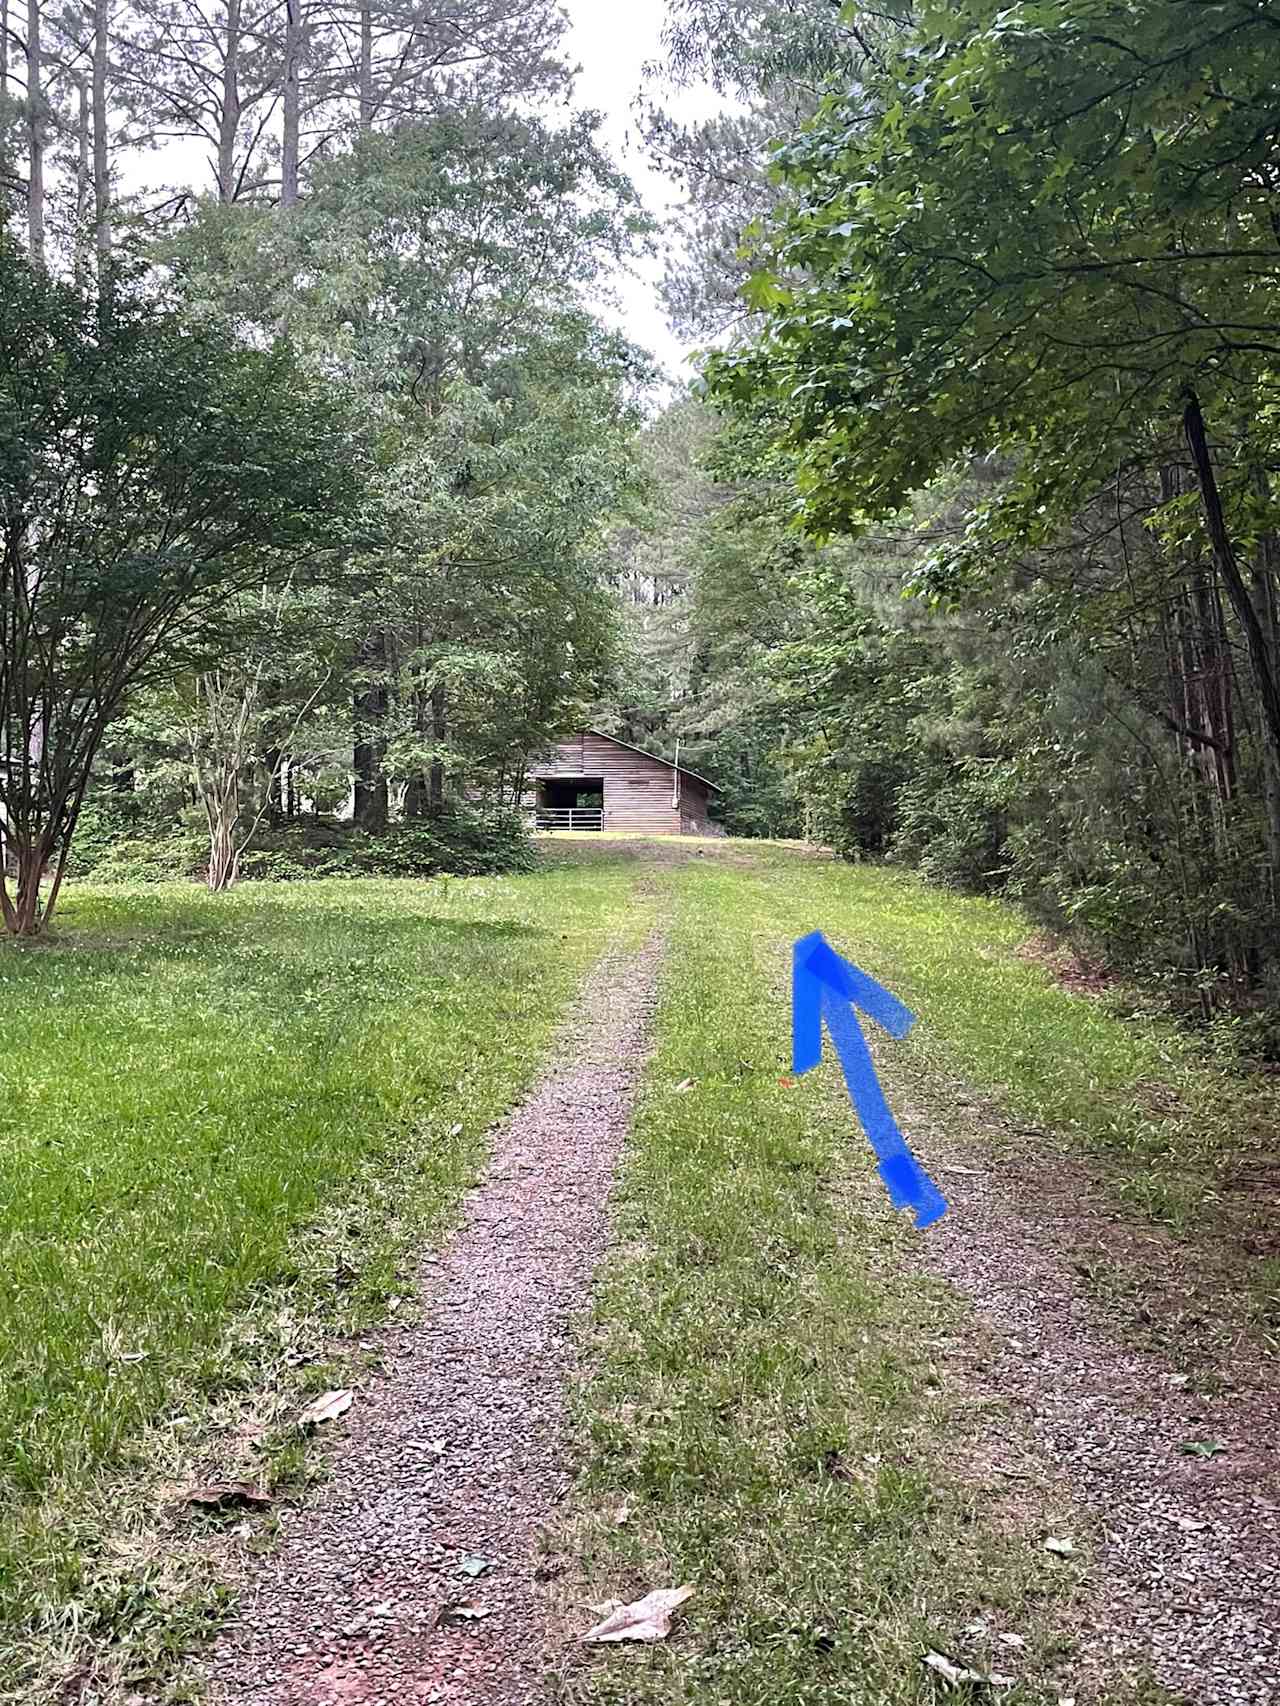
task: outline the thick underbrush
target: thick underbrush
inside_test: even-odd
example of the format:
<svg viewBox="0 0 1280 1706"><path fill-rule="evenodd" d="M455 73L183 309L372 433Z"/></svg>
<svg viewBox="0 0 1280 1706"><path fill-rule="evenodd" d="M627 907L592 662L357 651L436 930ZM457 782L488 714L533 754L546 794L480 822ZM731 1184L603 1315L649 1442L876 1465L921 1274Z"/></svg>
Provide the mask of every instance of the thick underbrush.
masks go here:
<svg viewBox="0 0 1280 1706"><path fill-rule="evenodd" d="M531 871L537 863L533 843L518 812L454 809L438 818L396 823L377 835L329 817L300 818L260 828L241 858L239 869L242 878L279 881L340 877L388 877L427 878L440 875L482 876ZM209 857L208 836L197 826L154 827L99 813L87 816L78 829L73 848L72 874L99 883L140 883L204 879Z"/></svg>

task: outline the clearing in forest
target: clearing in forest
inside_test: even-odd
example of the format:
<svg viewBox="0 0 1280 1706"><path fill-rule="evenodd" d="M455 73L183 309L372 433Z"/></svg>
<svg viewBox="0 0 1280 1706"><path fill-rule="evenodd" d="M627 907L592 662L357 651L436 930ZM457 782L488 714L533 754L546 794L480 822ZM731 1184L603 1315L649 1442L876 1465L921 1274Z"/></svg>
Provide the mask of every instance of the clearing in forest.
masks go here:
<svg viewBox="0 0 1280 1706"><path fill-rule="evenodd" d="M1173 1031L1067 990L1021 949L1028 927L1005 907L940 895L901 873L843 867L792 847L558 842L535 876L442 883L324 883L207 897L176 889L71 896L60 944L2 959L6 1283L0 1313L7 1698L184 1699L199 1668L227 1701L575 1701L600 1706L934 1701L954 1692L1024 1702L1269 1700L1276 1670L1275 1270L1256 1182L1274 1176L1275 1091L1216 1069ZM789 1074L789 947L815 927L917 1011L912 1038L872 1045L903 1131L952 1204L925 1234L891 1214L833 1065L798 1082ZM646 1649L583 1645L599 1604L685 1583L695 1590L665 1641ZM191 1506L197 1485L243 1484L272 1498L264 1511ZM345 1394L319 1448L297 1417L327 1391ZM223 1623L209 1662L199 1638Z"/></svg>

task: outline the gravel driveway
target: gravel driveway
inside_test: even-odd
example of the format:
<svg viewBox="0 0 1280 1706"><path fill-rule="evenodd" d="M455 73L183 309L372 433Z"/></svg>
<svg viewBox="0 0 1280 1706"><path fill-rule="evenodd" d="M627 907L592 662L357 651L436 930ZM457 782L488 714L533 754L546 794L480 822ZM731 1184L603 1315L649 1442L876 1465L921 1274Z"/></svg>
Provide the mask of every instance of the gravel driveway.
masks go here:
<svg viewBox="0 0 1280 1706"><path fill-rule="evenodd" d="M645 1059L661 951L655 939L635 953L610 955L589 975L555 1052L553 1068L499 1132L486 1180L466 1201L462 1224L442 1253L423 1266L424 1319L386 1336L386 1373L359 1394L332 1449L332 1481L308 1506L285 1514L285 1534L250 1586L240 1614L215 1647L209 1667L212 1697L226 1706L336 1706L345 1702L515 1706L539 1695L543 1615L535 1579L538 1529L562 1493L562 1394L572 1355L570 1325L582 1308L606 1238L606 1201Z"/></svg>
<svg viewBox="0 0 1280 1706"><path fill-rule="evenodd" d="M1092 1558L1090 1606L1074 1667L1082 1693L1127 1674L1135 1691L1147 1670L1179 1700L1202 1706L1273 1706L1280 1698L1280 1398L1249 1356L1225 1379L1198 1382L1158 1355L1126 1344L1073 1272L1073 1260L1088 1243L1090 1205L1083 1182L1076 1203L1041 1200L1037 1171L1008 1158L993 1166L977 1128L961 1144L926 1108L902 1109L950 1201L950 1211L920 1242L921 1263L966 1296L995 1337L977 1378L990 1395L1013 1404L1027 1422L1044 1471L1064 1482L1097 1528L1093 1537L1080 1537L1080 1555Z"/></svg>

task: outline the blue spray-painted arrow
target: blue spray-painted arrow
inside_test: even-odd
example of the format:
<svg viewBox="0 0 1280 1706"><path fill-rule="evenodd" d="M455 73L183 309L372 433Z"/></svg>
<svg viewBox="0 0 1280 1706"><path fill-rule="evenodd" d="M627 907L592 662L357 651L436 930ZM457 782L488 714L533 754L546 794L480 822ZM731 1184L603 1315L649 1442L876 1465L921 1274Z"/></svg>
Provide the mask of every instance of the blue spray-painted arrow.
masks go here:
<svg viewBox="0 0 1280 1706"><path fill-rule="evenodd" d="M897 1039L907 1035L915 1016L889 992L834 951L818 931L795 943L793 959L793 1070L798 1077L821 1063L823 1019L837 1048L848 1093L879 1160L878 1170L895 1209L912 1208L917 1228L929 1226L946 1212L947 1202L911 1152L886 1102L856 1011L860 1008Z"/></svg>

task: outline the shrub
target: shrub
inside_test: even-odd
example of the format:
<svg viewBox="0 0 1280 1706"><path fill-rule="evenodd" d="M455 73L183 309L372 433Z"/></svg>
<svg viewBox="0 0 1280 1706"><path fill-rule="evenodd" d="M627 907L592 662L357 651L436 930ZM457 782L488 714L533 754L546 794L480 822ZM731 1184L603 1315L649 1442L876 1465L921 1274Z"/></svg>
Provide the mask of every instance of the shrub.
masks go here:
<svg viewBox="0 0 1280 1706"><path fill-rule="evenodd" d="M290 881L328 877L380 877L427 878L442 874L480 876L532 870L538 857L520 814L513 811L479 811L463 807L436 819L392 825L384 834L373 835L334 820L301 820L262 830L241 860L241 877L261 881ZM75 874L104 882L147 882L202 878L208 859L208 839L197 831L171 829L165 834L146 836L135 831L114 837L97 826L84 845L77 838Z"/></svg>
<svg viewBox="0 0 1280 1706"><path fill-rule="evenodd" d="M87 849L81 845L77 836L69 869L73 878L90 878L96 882L113 883L149 883L198 878L202 876L208 859L208 839L200 833L186 830L175 830L164 836L132 833L99 845L92 841Z"/></svg>
<svg viewBox="0 0 1280 1706"><path fill-rule="evenodd" d="M898 826L891 846L894 858L914 865L930 880L946 888L969 892L993 892L1003 879L1005 828L1003 816L980 779L935 767L915 775L900 791L897 800Z"/></svg>

